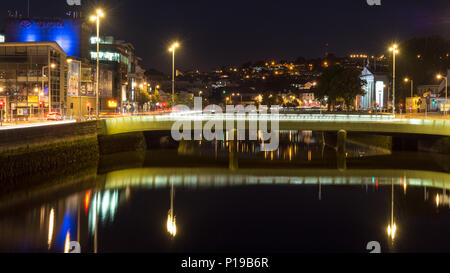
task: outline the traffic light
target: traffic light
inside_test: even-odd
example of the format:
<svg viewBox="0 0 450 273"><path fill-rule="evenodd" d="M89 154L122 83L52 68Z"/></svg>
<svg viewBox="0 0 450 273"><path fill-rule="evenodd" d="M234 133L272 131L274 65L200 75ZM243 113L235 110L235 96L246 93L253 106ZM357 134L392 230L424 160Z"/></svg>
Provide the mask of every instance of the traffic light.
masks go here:
<svg viewBox="0 0 450 273"><path fill-rule="evenodd" d="M4 109L2 108L6 105L5 104L4 100L0 100L0 109Z"/></svg>
<svg viewBox="0 0 450 273"><path fill-rule="evenodd" d="M39 107L42 107L40 108L44 107L44 102L42 101L39 102Z"/></svg>

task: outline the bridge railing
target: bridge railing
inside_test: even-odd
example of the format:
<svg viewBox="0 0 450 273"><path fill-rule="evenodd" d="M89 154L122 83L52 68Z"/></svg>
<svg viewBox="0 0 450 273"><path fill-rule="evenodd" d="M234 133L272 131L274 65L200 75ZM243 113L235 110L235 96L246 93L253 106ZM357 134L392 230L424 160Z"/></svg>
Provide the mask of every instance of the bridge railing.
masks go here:
<svg viewBox="0 0 450 273"><path fill-rule="evenodd" d="M355 122L366 121L392 121L396 119L394 115L356 115L334 114L325 115L317 114L270 114L248 113L237 113L233 114L229 113L218 114L204 113L181 112L168 115L164 115L156 117L157 120L231 120L229 119L238 120L269 120L292 121L346 121L350 122L355 121Z"/></svg>

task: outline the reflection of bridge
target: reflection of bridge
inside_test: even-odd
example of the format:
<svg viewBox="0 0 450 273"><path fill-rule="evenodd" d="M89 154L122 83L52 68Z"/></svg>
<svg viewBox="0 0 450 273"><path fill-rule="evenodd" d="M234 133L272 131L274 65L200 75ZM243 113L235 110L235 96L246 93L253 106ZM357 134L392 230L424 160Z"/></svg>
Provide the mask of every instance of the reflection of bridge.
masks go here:
<svg viewBox="0 0 450 273"><path fill-rule="evenodd" d="M177 187L195 188L198 187L220 187L248 185L313 185L317 184L326 185L340 185L344 186L367 185L391 185L394 177L394 183L398 184L405 183L410 186L420 186L424 187L446 189L450 188L450 174L444 173L425 171L393 170L347 170L343 172L333 169L316 169L300 170L278 169L241 169L231 172L226 169L206 168L197 169L161 168L149 168L145 169L131 169L112 172L106 175L106 182L105 187L108 189L114 189L128 187L139 187L160 188L169 187L172 183Z"/></svg>
<svg viewBox="0 0 450 273"><path fill-rule="evenodd" d="M393 116L381 115L312 115L290 114L283 114L279 116L279 130L286 130L336 131L343 130L350 132L365 132L395 134L414 134L444 136L450 136L450 121L438 120L408 119L398 119ZM153 131L157 130L166 131L170 130L175 122L180 121L184 121L193 123L197 121L203 124L209 121L223 121L223 128L226 128L226 121L242 121L246 123L246 128L249 128L249 123L257 121L268 121L269 124L275 116L259 114L239 114L235 115L225 114L170 114L166 115L137 116L109 119L105 120L105 134L116 134L143 131Z"/></svg>

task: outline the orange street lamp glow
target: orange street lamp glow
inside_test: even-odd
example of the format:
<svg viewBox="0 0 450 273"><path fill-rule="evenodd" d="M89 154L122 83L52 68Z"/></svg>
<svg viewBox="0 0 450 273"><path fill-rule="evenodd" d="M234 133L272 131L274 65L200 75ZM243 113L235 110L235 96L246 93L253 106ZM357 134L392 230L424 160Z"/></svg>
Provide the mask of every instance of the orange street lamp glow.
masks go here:
<svg viewBox="0 0 450 273"><path fill-rule="evenodd" d="M96 22L96 36L97 52L96 59L97 63L96 76L96 115L98 120L99 118L100 111L99 98L99 77L100 77L99 73L99 69L100 63L99 65L100 51L100 24L101 20L100 19L105 16L105 15L101 9L96 9L96 14L91 16L90 19L92 22Z"/></svg>
<svg viewBox="0 0 450 273"><path fill-rule="evenodd" d="M389 49L393 54L393 115L395 116L396 111L395 98L395 93L396 75L396 55L400 53L399 52L397 44L395 44Z"/></svg>
<svg viewBox="0 0 450 273"><path fill-rule="evenodd" d="M177 42L174 43L170 46L169 51L172 52L176 49L180 47L180 44Z"/></svg>
<svg viewBox="0 0 450 273"><path fill-rule="evenodd" d="M439 80L444 79L445 81L445 96L444 113L444 118L445 120L447 115L448 109L448 76L444 76L441 74L439 74L435 77Z"/></svg>
<svg viewBox="0 0 450 273"><path fill-rule="evenodd" d="M180 45L178 42L174 42L169 49L170 52L172 52L172 109L175 105L175 55L176 49L180 47Z"/></svg>

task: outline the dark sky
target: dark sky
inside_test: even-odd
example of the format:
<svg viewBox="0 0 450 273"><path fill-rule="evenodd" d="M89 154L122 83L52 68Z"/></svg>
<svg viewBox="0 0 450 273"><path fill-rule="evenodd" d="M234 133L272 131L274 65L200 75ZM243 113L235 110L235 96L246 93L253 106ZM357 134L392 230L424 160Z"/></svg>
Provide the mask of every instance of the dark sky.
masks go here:
<svg viewBox="0 0 450 273"><path fill-rule="evenodd" d="M329 42L329 52L342 56L351 53L379 54L393 41L419 36L438 34L450 40L450 0L381 0L381 7L369 6L365 0L239 0L168 0L164 1L144 0L104 0L102 5L107 15L102 26L102 32L130 42L134 44L138 55L144 59L144 66L148 68L152 67L166 72L170 71L171 57L167 49L172 40L179 40L182 46L177 53L177 66L182 69L195 69L206 70L229 64L241 64L251 60L255 61L267 58L292 60L299 56L312 57L324 56L325 50L325 43ZM31 16L60 16L66 7L66 0L31 0ZM26 14L26 0L2 1L0 8L0 20L7 16L7 10L19 10ZM84 5L94 8L96 1L82 0Z"/></svg>

